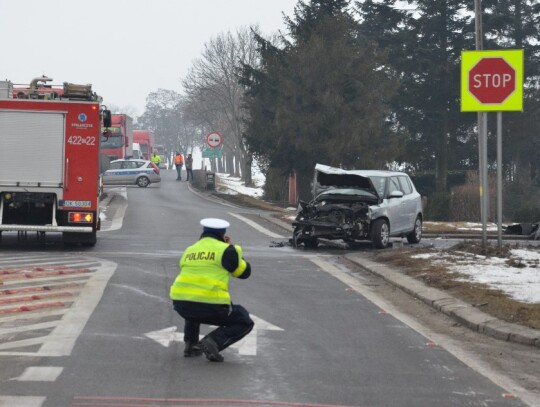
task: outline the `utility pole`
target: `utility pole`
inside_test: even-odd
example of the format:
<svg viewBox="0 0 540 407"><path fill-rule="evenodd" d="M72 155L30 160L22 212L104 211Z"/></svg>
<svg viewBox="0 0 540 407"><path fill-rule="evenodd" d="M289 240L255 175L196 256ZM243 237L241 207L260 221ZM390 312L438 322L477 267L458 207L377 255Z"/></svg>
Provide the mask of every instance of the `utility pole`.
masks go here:
<svg viewBox="0 0 540 407"><path fill-rule="evenodd" d="M485 250L487 246L487 216L489 200L489 190L487 172L487 112L478 112L477 115L478 140L479 148L479 175L480 207L482 227L482 246ZM482 14L481 0L474 0L475 16L475 34L476 50L483 50Z"/></svg>

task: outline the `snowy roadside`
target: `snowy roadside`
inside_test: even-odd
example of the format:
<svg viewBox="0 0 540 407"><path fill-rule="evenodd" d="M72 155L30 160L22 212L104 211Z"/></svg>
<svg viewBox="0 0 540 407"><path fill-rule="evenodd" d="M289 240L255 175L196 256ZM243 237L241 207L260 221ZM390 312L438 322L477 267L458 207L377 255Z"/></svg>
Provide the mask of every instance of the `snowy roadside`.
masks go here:
<svg viewBox="0 0 540 407"><path fill-rule="evenodd" d="M443 253L439 251L412 255L411 258L431 260L432 264L445 266L450 272L456 274L455 281L469 281L486 285L495 290L500 290L516 301L531 304L540 304L540 250L532 248L510 249L508 257L485 256L463 251L459 251Z"/></svg>

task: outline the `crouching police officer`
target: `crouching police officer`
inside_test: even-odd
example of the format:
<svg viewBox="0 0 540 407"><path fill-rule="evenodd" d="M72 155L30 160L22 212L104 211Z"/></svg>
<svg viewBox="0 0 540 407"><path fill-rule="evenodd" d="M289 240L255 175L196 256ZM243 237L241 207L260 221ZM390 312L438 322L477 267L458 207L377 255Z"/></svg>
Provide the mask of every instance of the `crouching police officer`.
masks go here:
<svg viewBox="0 0 540 407"><path fill-rule="evenodd" d="M251 275L251 265L242 258L242 250L240 246L231 244L229 237L225 235L229 223L223 219L207 218L200 221L204 231L199 240L184 251L179 263L180 271L170 290L170 297L173 301L174 308L185 321L184 330L184 357L199 356L204 352L207 360L221 363L224 359L220 352L241 339L251 331L254 324L245 308L237 304L232 304L228 288L230 276L246 280ZM208 334L199 342L200 324L214 325L219 327Z"/></svg>

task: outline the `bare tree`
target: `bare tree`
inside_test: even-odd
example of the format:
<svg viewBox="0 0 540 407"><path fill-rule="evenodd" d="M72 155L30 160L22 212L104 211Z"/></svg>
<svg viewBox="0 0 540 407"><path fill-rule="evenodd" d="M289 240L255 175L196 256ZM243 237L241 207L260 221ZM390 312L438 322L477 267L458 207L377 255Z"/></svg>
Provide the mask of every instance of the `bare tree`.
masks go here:
<svg viewBox="0 0 540 407"><path fill-rule="evenodd" d="M147 98L145 113L137 119L137 128L152 130L156 136L156 142L165 146L168 151L174 151L179 150L186 153L193 144L193 133L184 118L186 100L178 93L170 90L160 89L156 92L151 92Z"/></svg>
<svg viewBox="0 0 540 407"><path fill-rule="evenodd" d="M221 163L231 175L242 176L248 186L252 183L251 172L251 162L243 139L244 125L246 121L246 112L243 108L245 97L245 89L239 82L241 68L245 63L255 67L258 61L257 44L254 39L253 32L258 32L258 27L252 28L240 28L235 34L228 32L212 39L205 46L202 56L194 62L192 67L183 82L191 117L194 123L198 123L201 129L217 131L222 134L224 142L223 152L224 156Z"/></svg>
<svg viewBox="0 0 540 407"><path fill-rule="evenodd" d="M126 114L133 118L137 117L137 109L133 106L129 105L123 106L119 106L114 104L110 104L106 107L114 114Z"/></svg>

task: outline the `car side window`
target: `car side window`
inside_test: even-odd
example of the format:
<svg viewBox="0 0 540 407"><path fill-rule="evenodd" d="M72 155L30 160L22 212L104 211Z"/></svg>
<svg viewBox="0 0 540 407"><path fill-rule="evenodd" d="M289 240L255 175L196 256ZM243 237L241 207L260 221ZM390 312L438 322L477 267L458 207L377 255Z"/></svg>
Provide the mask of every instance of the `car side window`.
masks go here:
<svg viewBox="0 0 540 407"><path fill-rule="evenodd" d="M111 162L109 169L113 170L117 170L121 168L121 166L122 162L113 162L112 164Z"/></svg>
<svg viewBox="0 0 540 407"><path fill-rule="evenodd" d="M389 193L391 193L397 190L398 191L402 191L402 190L400 186L399 181L397 177L391 177L389 180Z"/></svg>
<svg viewBox="0 0 540 407"><path fill-rule="evenodd" d="M134 163L136 167L136 168L140 168L146 163L142 162L134 162Z"/></svg>
<svg viewBox="0 0 540 407"><path fill-rule="evenodd" d="M406 176L398 176L401 187L401 191L406 195L410 194L413 192L409 178Z"/></svg>

